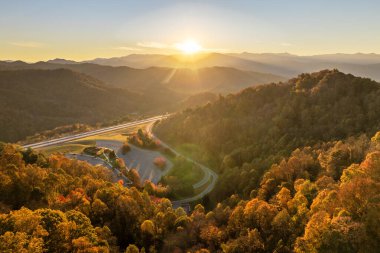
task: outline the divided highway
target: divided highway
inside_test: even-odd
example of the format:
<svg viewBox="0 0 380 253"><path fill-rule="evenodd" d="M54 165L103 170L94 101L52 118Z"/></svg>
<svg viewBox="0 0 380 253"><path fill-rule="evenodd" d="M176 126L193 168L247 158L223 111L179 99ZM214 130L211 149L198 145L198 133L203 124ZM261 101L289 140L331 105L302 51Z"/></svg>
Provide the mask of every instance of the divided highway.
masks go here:
<svg viewBox="0 0 380 253"><path fill-rule="evenodd" d="M169 115L159 115L161 116L157 116L142 120L127 123L105 128L95 130L87 132L69 136L40 142L32 144L25 145L22 147L27 148L31 148L35 149L63 143L79 139L86 137L117 130L142 124L152 122L166 118Z"/></svg>
<svg viewBox="0 0 380 253"><path fill-rule="evenodd" d="M182 155L165 143L160 140L152 133L152 129L154 122L166 118L170 115L166 114L167 115L161 115L137 121L127 123L105 128L95 130L83 133L40 142L32 144L24 145L23 148L31 148L35 149L63 143L99 134L113 131L146 123L150 123L146 129L150 136L160 141L161 145L165 146L171 150L177 155L183 156L186 159L198 165L204 172L204 178L192 186L195 188L199 188L208 183L209 183L203 191L192 197L175 201L172 201L173 205L177 205L178 206L199 200L212 191L216 183L218 176L215 172L203 165L197 162L190 158L186 157Z"/></svg>

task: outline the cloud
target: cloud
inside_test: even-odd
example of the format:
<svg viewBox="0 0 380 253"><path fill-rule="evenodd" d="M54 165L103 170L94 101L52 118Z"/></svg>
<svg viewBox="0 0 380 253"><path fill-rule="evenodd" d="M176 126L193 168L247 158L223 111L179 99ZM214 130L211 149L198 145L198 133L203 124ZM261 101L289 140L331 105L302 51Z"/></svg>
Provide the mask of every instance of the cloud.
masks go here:
<svg viewBox="0 0 380 253"><path fill-rule="evenodd" d="M163 43L157 42L139 42L138 41L137 46L147 48L151 48L160 49L171 48L174 46Z"/></svg>
<svg viewBox="0 0 380 253"><path fill-rule="evenodd" d="M143 49L132 47L118 46L120 47L113 47L112 49L118 50L131 51L140 51Z"/></svg>
<svg viewBox="0 0 380 253"><path fill-rule="evenodd" d="M44 46L44 44L42 43L31 41L21 41L19 42L10 42L9 44L13 45L14 46L28 48L40 48Z"/></svg>

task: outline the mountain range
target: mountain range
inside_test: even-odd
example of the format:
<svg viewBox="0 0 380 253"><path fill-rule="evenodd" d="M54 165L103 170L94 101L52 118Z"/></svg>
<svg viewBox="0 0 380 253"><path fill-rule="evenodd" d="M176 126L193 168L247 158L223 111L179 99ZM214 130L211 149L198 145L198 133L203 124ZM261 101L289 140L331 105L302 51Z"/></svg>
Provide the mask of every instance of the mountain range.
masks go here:
<svg viewBox="0 0 380 253"><path fill-rule="evenodd" d="M146 68L154 66L174 68L178 67L199 68L219 66L236 68L242 70L269 73L276 75L287 77L291 77L301 73L318 71L322 69L331 69L336 68L344 72L360 76L367 77L380 81L380 54L365 54L361 53L353 54L330 54L307 56L299 56L286 53L264 53L260 54L243 52L245 53L222 54L218 53L201 54L195 57L186 57L175 55L154 55L132 54L127 56L110 58L98 58L86 62L112 66L128 66L138 68Z"/></svg>
<svg viewBox="0 0 380 253"><path fill-rule="evenodd" d="M38 132L69 124L79 123L92 124L114 120L132 113L143 114L154 114L183 109L187 106L193 107L214 100L218 93L227 94L254 85L285 80L282 77L270 74L266 74L223 67L214 67L197 69L152 67L145 69L137 69L124 66L118 67L107 66L89 63L75 63L57 59L59 63L41 62L30 64L21 61L11 62L0 62L0 116L0 141L18 141Z"/></svg>
<svg viewBox="0 0 380 253"><path fill-rule="evenodd" d="M114 119L130 113L160 113L168 111L176 111L215 101L218 94L235 93L245 88L267 83L284 82L288 77L304 72L309 72L326 68L337 68L341 71L380 80L380 54L339 54L308 56L299 56L288 54L254 54L250 53L230 54L210 53L189 57L174 55L132 55L116 58L100 58L86 62L79 62L63 59L56 59L45 62L29 63L18 61L0 61L1 119L0 127L1 131L0 140L16 141L36 132L71 123L92 123ZM106 101L112 101L111 105Z"/></svg>
<svg viewBox="0 0 380 253"><path fill-rule="evenodd" d="M72 64L71 62L63 63L59 59L60 64L48 62L40 62L29 64L21 61L11 62L0 62L0 70L39 69L58 69L62 68L86 74L103 81L107 86L127 89L135 92L152 93L156 94L168 91L184 95L205 92L223 93L224 94L238 91L249 86L271 82L283 81L285 78L277 75L241 70L230 67L207 67L194 69L186 68L151 67L144 69L140 69L123 66L115 67L89 63L78 63Z"/></svg>

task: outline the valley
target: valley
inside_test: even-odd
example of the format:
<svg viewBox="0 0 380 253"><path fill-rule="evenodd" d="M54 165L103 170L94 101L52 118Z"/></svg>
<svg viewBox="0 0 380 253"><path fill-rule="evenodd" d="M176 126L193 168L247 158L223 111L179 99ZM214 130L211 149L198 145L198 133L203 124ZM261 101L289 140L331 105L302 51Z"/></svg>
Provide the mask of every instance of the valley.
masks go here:
<svg viewBox="0 0 380 253"><path fill-rule="evenodd" d="M162 243L163 252L176 248L187 248L194 244L180 245L190 235L196 244L221 250L220 246L205 241L204 231L198 239L198 231L214 230L224 234L223 248L233 252L256 250L259 243L269 251L279 248L285 251L291 247L297 252L306 252L311 248L321 247L317 238L309 234L322 227L323 245L331 245L330 229L337 231L354 226L348 233L364 233L359 242L344 239L336 246L347 245L355 249L376 247L377 243L372 234L372 225L377 219L379 179L377 175L379 150L379 101L380 83L334 70L324 70L319 72L302 74L286 82L274 83L247 88L235 94L213 98L210 102L174 113L155 116L106 127L102 127L72 134L66 131L64 136L19 146L2 143L0 149L1 176L6 184L0 185L5 194L0 196L3 209L26 207L3 216L5 220L24 212L37 212L33 208L47 204L54 210L64 210L63 215L69 215L74 205L79 215L85 215L97 227L105 221L121 247L129 247L123 237L137 233L141 228L132 226L151 222L161 229L168 229L168 235L160 235L153 240ZM182 239L167 243L166 236ZM161 224L164 216L169 220ZM363 248L362 239L368 242ZM284 240L282 246L275 242ZM252 226L259 228L250 230Z"/></svg>
<svg viewBox="0 0 380 253"><path fill-rule="evenodd" d="M161 152L155 150L143 149L129 143L130 149L126 154L122 150L123 144L131 134L136 133L138 129L146 129L147 133L155 140L159 142L161 149L171 150L172 154L171 156L182 157L199 167L202 171L201 180L195 182L192 186L197 195L172 201L173 205L178 206L185 205L201 199L207 194L211 192L215 186L218 177L217 174L210 169L202 165L190 158L183 156L179 153L160 140L153 134L152 129L154 124L170 116L168 115L161 115L146 119L91 131L83 133L26 145L22 146L26 149L32 148L46 155L53 154L59 152L69 158L87 162L95 166L98 165L106 167L114 172L114 181L122 179L125 185L131 185L132 182L107 161L101 159L84 153L83 150L89 147L95 146L101 148L105 148L114 151L118 158L122 159L127 168L137 170L139 177L141 186L147 180L157 185L163 176L169 172L173 166L172 159ZM158 157L165 157L166 163L164 170L158 167L153 162Z"/></svg>
<svg viewBox="0 0 380 253"><path fill-rule="evenodd" d="M380 1L363 0L359 1L197 0L90 0L37 0L0 1L0 253L378 253L380 246L380 46Z"/></svg>

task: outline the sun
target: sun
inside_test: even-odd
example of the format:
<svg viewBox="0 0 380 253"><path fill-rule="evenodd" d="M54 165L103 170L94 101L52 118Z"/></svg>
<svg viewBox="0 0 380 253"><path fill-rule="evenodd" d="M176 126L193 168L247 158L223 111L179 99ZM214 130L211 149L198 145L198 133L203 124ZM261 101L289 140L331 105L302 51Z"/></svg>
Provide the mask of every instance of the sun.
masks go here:
<svg viewBox="0 0 380 253"><path fill-rule="evenodd" d="M176 48L182 52L183 54L187 54L188 55L197 53L201 51L202 50L202 46L196 41L192 39L189 39L183 42L179 43L176 44Z"/></svg>

